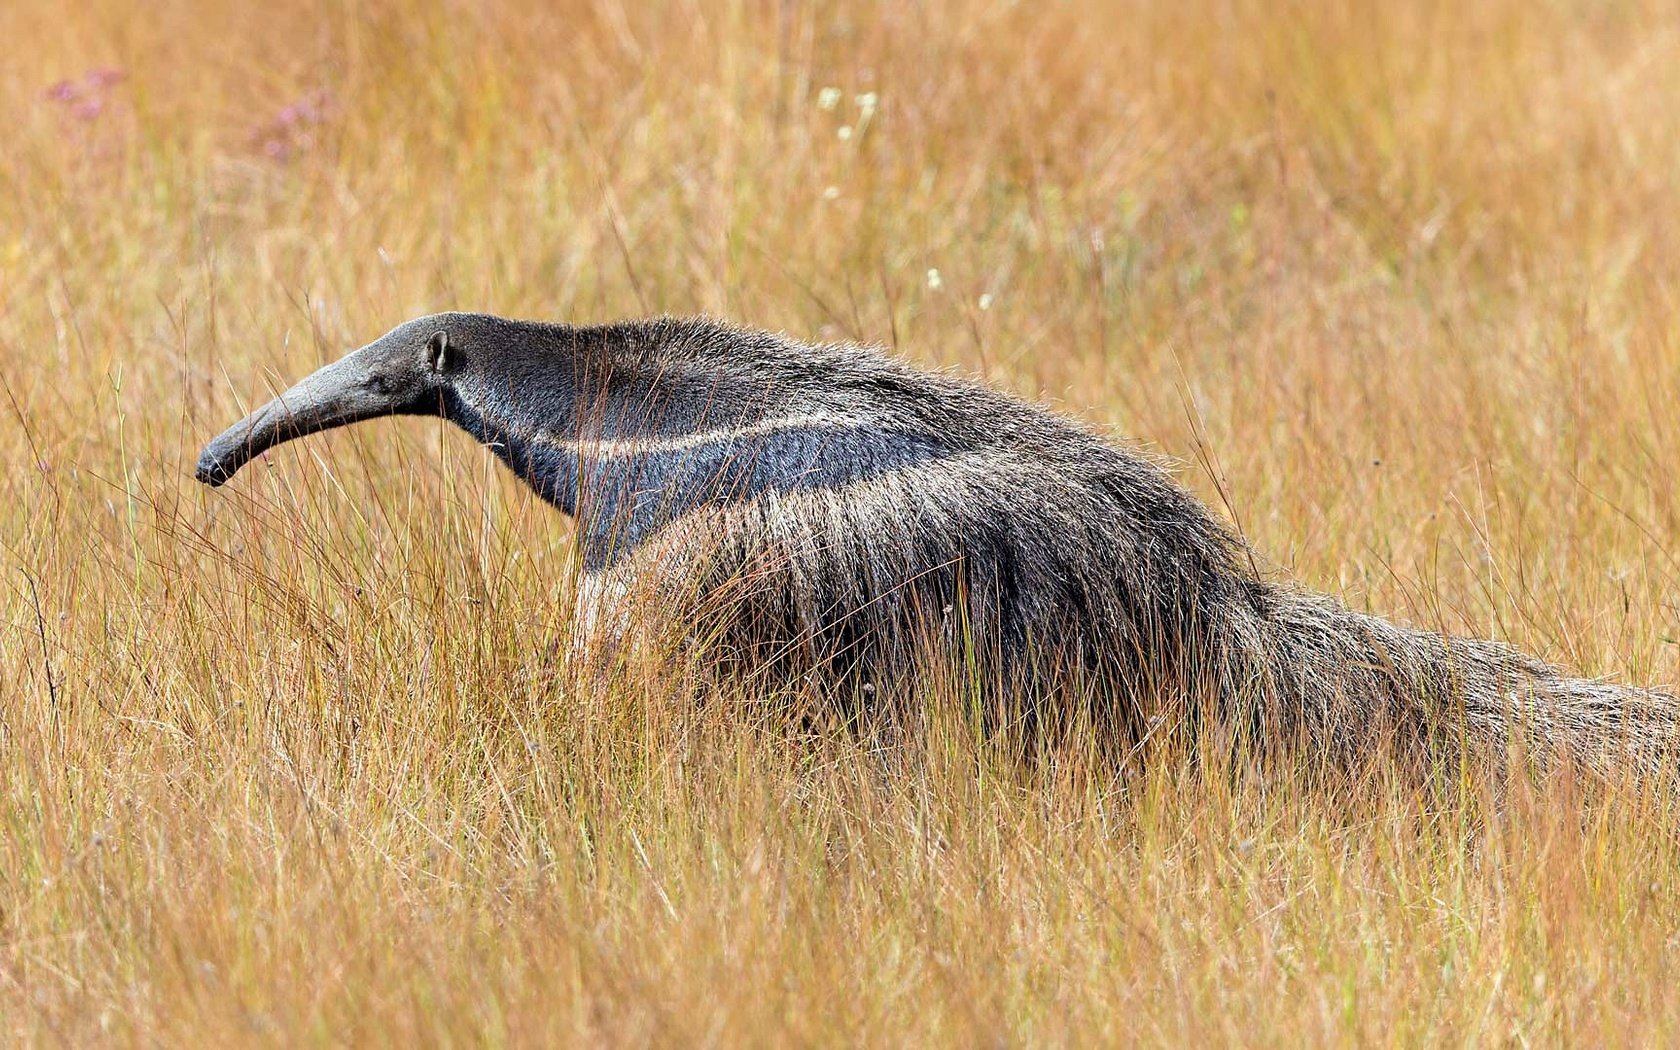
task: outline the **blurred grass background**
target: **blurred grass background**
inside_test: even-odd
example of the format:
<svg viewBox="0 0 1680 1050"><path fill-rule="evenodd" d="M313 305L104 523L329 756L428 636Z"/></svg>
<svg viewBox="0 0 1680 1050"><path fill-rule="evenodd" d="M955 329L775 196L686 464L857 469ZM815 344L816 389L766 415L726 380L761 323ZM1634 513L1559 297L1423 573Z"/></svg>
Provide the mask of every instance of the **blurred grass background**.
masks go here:
<svg viewBox="0 0 1680 1050"><path fill-rule="evenodd" d="M1426 805L1400 777L1342 796L1276 779L1013 769L953 728L886 753L858 740L788 741L732 708L693 710L656 678L585 691L553 662L575 575L568 528L463 436L434 421L381 422L284 448L216 494L189 478L201 442L286 381L416 313L454 308L573 320L701 311L810 338L868 340L1051 403L1181 462L1184 482L1232 515L1273 570L1410 623L1503 638L1590 673L1674 685L1680 367L1680 23L1667 3L983 2L872 4L312 0L290 5L22 1L0 6L0 116L0 571L0 1034L29 1043L623 1042L628 1043L1663 1043L1675 1039L1680 852L1667 799L1548 789Z"/></svg>

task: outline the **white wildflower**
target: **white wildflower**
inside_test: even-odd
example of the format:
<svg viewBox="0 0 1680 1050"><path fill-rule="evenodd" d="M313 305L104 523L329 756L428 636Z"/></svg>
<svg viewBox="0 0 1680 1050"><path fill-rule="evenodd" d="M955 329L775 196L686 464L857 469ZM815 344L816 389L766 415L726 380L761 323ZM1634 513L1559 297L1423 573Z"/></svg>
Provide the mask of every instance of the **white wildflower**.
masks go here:
<svg viewBox="0 0 1680 1050"><path fill-rule="evenodd" d="M941 275L938 269L934 268L930 268L927 272L926 278L928 290L937 290L941 289L943 284Z"/></svg>
<svg viewBox="0 0 1680 1050"><path fill-rule="evenodd" d="M837 185L829 185L823 191L822 195L824 199L830 201L838 199L840 195L840 191Z"/></svg>
<svg viewBox="0 0 1680 1050"><path fill-rule="evenodd" d="M837 129L837 137L842 141L847 141L851 139L854 129L849 125L843 125Z"/></svg>
<svg viewBox="0 0 1680 1050"><path fill-rule="evenodd" d="M817 104L819 108L825 111L832 111L837 107L843 97L843 93L838 87L825 87L818 93Z"/></svg>
<svg viewBox="0 0 1680 1050"><path fill-rule="evenodd" d="M876 92L867 92L854 96L854 104L860 109L866 112L872 111L878 106L879 97Z"/></svg>
<svg viewBox="0 0 1680 1050"><path fill-rule="evenodd" d="M981 311L985 311L989 310L993 302L994 297L990 292L980 294L978 301L978 307Z"/></svg>

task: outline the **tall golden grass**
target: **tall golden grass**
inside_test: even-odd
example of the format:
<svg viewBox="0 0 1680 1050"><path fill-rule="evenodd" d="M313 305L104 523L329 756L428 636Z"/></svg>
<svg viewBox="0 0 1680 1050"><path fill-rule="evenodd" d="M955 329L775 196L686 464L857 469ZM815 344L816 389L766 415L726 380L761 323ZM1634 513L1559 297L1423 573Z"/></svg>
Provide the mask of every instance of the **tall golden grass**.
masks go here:
<svg viewBox="0 0 1680 1050"><path fill-rule="evenodd" d="M1199 774L1165 761L1125 776L1073 763L1020 769L944 720L892 750L843 733L790 738L740 705L683 705L655 675L585 690L554 659L575 575L567 523L439 422L374 423L282 449L215 494L189 478L201 441L282 382L413 314L449 307L578 320L703 311L811 337L877 340L924 364L960 366L1181 460L1185 482L1228 512L1276 571L1414 624L1504 638L1588 673L1673 684L1680 491L1680 23L1665 2L1361 0L875 4L316 0L293 4L20 0L0 6L0 545L0 1037L8 1042L190 1045L346 1043L925 1044L1673 1043L1680 1034L1680 844L1673 801L1630 787L1463 784L1428 798L1399 774L1330 790L1284 772Z"/></svg>

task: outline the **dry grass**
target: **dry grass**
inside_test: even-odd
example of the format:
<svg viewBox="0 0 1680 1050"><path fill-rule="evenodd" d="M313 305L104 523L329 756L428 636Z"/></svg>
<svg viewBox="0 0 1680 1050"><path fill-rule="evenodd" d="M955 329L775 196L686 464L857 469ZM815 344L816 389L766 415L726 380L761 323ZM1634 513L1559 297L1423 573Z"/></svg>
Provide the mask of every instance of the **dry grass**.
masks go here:
<svg viewBox="0 0 1680 1050"><path fill-rule="evenodd" d="M864 5L440 3L312 0L295 5L25 1L0 5L0 380L0 1039L154 1045L569 1041L645 1043L1671 1043L1680 1037L1680 823L1665 799L1549 783L1496 802L1472 782L1427 800L1397 775L1332 794L1278 774L1192 777L1167 762L1121 779L1085 767L1011 768L946 722L896 752L845 739L790 740L741 709L666 702L657 680L586 692L551 667L573 580L567 528L461 435L424 421L369 425L283 449L216 494L189 479L198 444L275 385L416 312L455 307L574 319L702 310L805 335L868 338L1045 398L1186 461L1186 482L1228 507L1278 569L1410 622L1503 637L1589 672L1672 684L1680 492L1680 28L1663 2L1258 2ZM72 101L44 97L52 82L108 65L126 78ZM283 108L326 90L321 118Z"/></svg>

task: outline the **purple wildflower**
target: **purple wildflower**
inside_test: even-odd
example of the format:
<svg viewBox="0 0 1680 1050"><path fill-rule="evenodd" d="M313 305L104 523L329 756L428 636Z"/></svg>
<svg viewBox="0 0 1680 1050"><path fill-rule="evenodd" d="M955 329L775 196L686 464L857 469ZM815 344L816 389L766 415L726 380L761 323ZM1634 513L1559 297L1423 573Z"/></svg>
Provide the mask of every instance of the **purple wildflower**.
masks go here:
<svg viewBox="0 0 1680 1050"><path fill-rule="evenodd" d="M86 74L85 81L89 86L97 90L109 88L128 79L126 71L113 67L101 67L90 71Z"/></svg>
<svg viewBox="0 0 1680 1050"><path fill-rule="evenodd" d="M82 102L74 107L72 111L73 115L80 120L89 121L97 119L104 110L104 100L97 98L93 98Z"/></svg>
<svg viewBox="0 0 1680 1050"><path fill-rule="evenodd" d="M285 106L271 119L252 127L248 137L252 148L257 149L274 161L284 161L296 152L310 149L313 143L309 129L326 121L334 104L334 97L329 89L318 89Z"/></svg>
<svg viewBox="0 0 1680 1050"><path fill-rule="evenodd" d="M77 98L79 93L75 84L68 80L60 80L47 89L45 95L48 99L62 103L71 103Z"/></svg>

